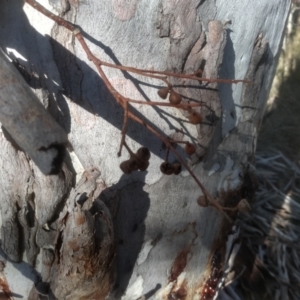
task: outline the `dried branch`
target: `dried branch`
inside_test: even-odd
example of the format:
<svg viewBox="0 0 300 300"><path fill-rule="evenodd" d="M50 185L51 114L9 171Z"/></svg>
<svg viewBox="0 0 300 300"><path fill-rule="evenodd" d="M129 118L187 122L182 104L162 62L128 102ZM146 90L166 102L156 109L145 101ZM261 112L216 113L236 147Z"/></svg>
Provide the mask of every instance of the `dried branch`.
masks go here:
<svg viewBox="0 0 300 300"><path fill-rule="evenodd" d="M142 125L160 139L165 145L167 149L167 152L171 150L180 162L186 169L200 188L202 192L209 201L212 206L221 211L228 220L231 220L224 212L222 206L214 199L195 175L185 161L173 146L174 142L163 136L151 126L148 122L141 119L132 112L130 103L143 104L141 105L166 106L187 110L190 114L189 121L193 124L199 124L201 121L201 116L191 108L206 104L200 103L181 103L181 96L173 90L172 86L167 79L168 76L177 78L193 80L203 82L216 83L236 83L240 82L247 83L252 83L246 80L236 80L213 78L206 78L198 77L203 72L200 70L192 74L179 74L170 72L140 69L136 68L111 64L103 61L99 59L91 52L82 35L79 28L74 25L55 15L33 0L24 0L30 5L43 14L54 21L59 25L64 27L73 33L82 47L86 54L88 59L94 63L104 83L115 99L117 103L123 107L124 111L124 121L122 131L122 135L120 148L118 153L120 156L123 144L127 149L132 157L135 155L130 149L126 143L125 140L128 118L129 118ZM164 91L164 96L160 96L163 98L169 93L170 93L169 101L172 103L157 102L149 101L149 102L130 99L123 96L113 87L102 68L103 66L138 74L142 76L158 79L166 83L167 86Z"/></svg>

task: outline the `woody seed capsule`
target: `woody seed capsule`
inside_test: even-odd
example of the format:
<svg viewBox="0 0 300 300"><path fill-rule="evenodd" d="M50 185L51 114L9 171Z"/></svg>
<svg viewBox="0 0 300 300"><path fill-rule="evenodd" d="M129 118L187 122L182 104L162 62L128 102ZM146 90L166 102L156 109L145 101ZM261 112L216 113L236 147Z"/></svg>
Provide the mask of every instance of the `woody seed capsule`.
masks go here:
<svg viewBox="0 0 300 300"><path fill-rule="evenodd" d="M176 175L180 174L180 173L182 169L181 163L177 162L179 163L174 163L173 165L173 169L174 171L173 170L174 175Z"/></svg>
<svg viewBox="0 0 300 300"><path fill-rule="evenodd" d="M181 95L172 90L171 89L169 97L169 101L170 103L175 105L179 104L182 100L182 99Z"/></svg>
<svg viewBox="0 0 300 300"><path fill-rule="evenodd" d="M129 165L129 161L127 160L125 161L124 161L120 164L120 168L124 174L130 174L132 171Z"/></svg>
<svg viewBox="0 0 300 300"><path fill-rule="evenodd" d="M135 156L131 156L129 160L128 161L129 167L131 170L132 171L138 170L139 168L139 161Z"/></svg>
<svg viewBox="0 0 300 300"><path fill-rule="evenodd" d="M196 147L192 144L188 142L189 143L186 143L184 150L188 155L191 155L195 153L196 149Z"/></svg>
<svg viewBox="0 0 300 300"><path fill-rule="evenodd" d="M163 162L160 166L160 169L163 174L170 175L174 173L174 169L172 165L171 164L167 162Z"/></svg>
<svg viewBox="0 0 300 300"><path fill-rule="evenodd" d="M149 164L149 161L140 161L139 168L140 171L144 171L148 168Z"/></svg>
<svg viewBox="0 0 300 300"><path fill-rule="evenodd" d="M150 154L151 156L149 149L145 147L140 147L137 151L136 155L140 160L144 161L148 161L150 158Z"/></svg>
<svg viewBox="0 0 300 300"><path fill-rule="evenodd" d="M198 112L192 111L188 118L191 124L192 124L196 125L201 123L202 119L201 115Z"/></svg>
<svg viewBox="0 0 300 300"><path fill-rule="evenodd" d="M160 98L165 99L167 98L169 92L169 88L167 87L163 88L162 88L157 91L159 92L157 92Z"/></svg>

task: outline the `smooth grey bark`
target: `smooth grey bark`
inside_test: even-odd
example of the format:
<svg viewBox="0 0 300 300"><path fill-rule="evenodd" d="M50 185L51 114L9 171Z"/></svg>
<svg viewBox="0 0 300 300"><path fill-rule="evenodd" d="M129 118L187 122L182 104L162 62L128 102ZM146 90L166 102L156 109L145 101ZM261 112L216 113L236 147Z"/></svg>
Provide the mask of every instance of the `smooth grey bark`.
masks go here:
<svg viewBox="0 0 300 300"><path fill-rule="evenodd" d="M23 152L16 149L1 135L1 182L2 246L9 259L21 261L23 251L18 236L24 236L28 267L36 269L35 287L27 281L30 276L21 276L18 293L33 300L47 296L62 299L103 299L110 292L110 299L203 299L203 289L215 266L224 270L232 242L225 245L232 225L216 209L200 207L196 200L202 193L185 170L178 176L167 177L159 172L159 167L165 156L165 151L159 141L142 127L130 121L127 142L134 151L141 145L148 147L152 153L148 172L135 172L129 176L121 173L118 164L129 156L124 151L121 158L117 157L123 118L122 112L72 35L28 6L21 1L15 0L4 3L0 13L0 46L20 65L27 80L44 105L66 130L73 147L72 160L59 174L45 178ZM245 175L254 153L257 133L279 53L290 1L262 1L254 5L245 1L148 1L144 0L118 1L58 1L53 0L41 2L66 19L79 25L92 51L103 60L141 68L182 72L193 72L204 66L204 76L252 80L253 85L207 84L204 89L197 83L180 80L172 82L177 90L186 97L205 102L206 107L199 110L207 122L199 126L189 125L184 114L175 108L159 109L136 105L137 113L147 118L158 131L167 136L174 135L177 129L185 132L182 138L198 144L197 155L186 157L193 171L213 196L218 198L222 205L233 206L246 195ZM126 73L105 69L113 85L124 95L136 99L157 100L157 88L163 86L161 82ZM19 273L7 270L26 268L23 263L19 265L6 261L6 278L12 293L17 293L14 283ZM72 167L81 179L76 186L72 185ZM28 225L29 209L33 222ZM232 25L221 25L230 20ZM41 257L36 261L37 251ZM93 169L97 176L90 173ZM178 150L185 157L184 151Z"/></svg>

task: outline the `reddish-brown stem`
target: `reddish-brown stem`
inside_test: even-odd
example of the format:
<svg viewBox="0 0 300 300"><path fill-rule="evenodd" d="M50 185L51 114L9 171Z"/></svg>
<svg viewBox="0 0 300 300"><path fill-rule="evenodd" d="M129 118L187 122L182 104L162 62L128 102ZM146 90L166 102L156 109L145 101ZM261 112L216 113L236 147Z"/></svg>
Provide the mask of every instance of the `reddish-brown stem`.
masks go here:
<svg viewBox="0 0 300 300"><path fill-rule="evenodd" d="M124 109L124 118L122 130L121 134L122 134L120 145L119 151L118 154L119 158L121 156L122 148L125 142L126 133L127 129L128 119L128 102L125 102Z"/></svg>
<svg viewBox="0 0 300 300"><path fill-rule="evenodd" d="M205 105L204 103L186 103L174 104L163 102L157 102L151 101L148 102L140 100L135 100L126 98L127 101L131 103L146 105L153 106L160 106L173 107L181 109L186 109L192 107L197 107Z"/></svg>
<svg viewBox="0 0 300 300"><path fill-rule="evenodd" d="M54 21L58 24L64 27L73 32L74 31L78 28L73 24L65 20L58 16L57 16L48 10L43 6L36 1L34 0L25 0L26 4L27 3L37 10L41 13L43 14Z"/></svg>
<svg viewBox="0 0 300 300"><path fill-rule="evenodd" d="M124 140L123 144L127 150L129 152L130 156L135 156L134 152L130 149L125 140Z"/></svg>
<svg viewBox="0 0 300 300"><path fill-rule="evenodd" d="M165 158L165 162L168 162L169 153L170 149L168 147L166 150Z"/></svg>
<svg viewBox="0 0 300 300"><path fill-rule="evenodd" d="M178 78L191 79L189 80L202 81L212 83L216 82L221 83L231 83L235 84L240 82L245 83L252 84L252 82L247 80L222 79L218 78L204 78L198 77L193 74L182 74L164 71L160 71L152 70L141 69L125 66L115 65L110 63L104 62L103 61L102 65L109 67L126 71L133 73L136 73L148 77L149 74L159 74L172 77Z"/></svg>

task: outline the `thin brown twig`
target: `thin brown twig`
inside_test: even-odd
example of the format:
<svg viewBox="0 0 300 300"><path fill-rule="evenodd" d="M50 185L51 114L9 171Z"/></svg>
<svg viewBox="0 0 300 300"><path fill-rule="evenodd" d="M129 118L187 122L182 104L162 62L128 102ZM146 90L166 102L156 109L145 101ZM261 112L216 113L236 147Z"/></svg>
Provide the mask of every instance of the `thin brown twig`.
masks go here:
<svg viewBox="0 0 300 300"><path fill-rule="evenodd" d="M183 144L187 144L191 142L186 141L180 141L174 140L170 140L171 143L176 144L181 144L179 143Z"/></svg>
<svg viewBox="0 0 300 300"><path fill-rule="evenodd" d="M125 102L124 111L124 118L122 130L121 135L122 135L121 139L120 146L118 154L119 158L121 156L122 148L125 142L126 133L127 129L128 121L128 102Z"/></svg>
<svg viewBox="0 0 300 300"><path fill-rule="evenodd" d="M124 140L123 144L127 150L130 155L130 156L134 156L135 155L133 151L132 151L128 145L125 140Z"/></svg>
<svg viewBox="0 0 300 300"><path fill-rule="evenodd" d="M149 70L136 68L132 67L116 65L106 62L101 62L102 65L105 66L125 71L128 71L132 73L136 73L144 76L148 76L150 74L159 74L177 78L190 79L190 80L201 81L212 83L232 83L230 84L243 83L252 84L252 82L247 80L233 79L208 78L197 77L195 74L182 74L164 71Z"/></svg>
<svg viewBox="0 0 300 300"><path fill-rule="evenodd" d="M184 109L192 107L197 107L205 105L204 103L187 103L173 104L165 102L160 102L148 101L148 102L140 100L135 100L126 98L127 101L131 103L139 104L153 106L160 106L173 107L181 109Z"/></svg>
<svg viewBox="0 0 300 300"><path fill-rule="evenodd" d="M25 0L26 4L27 3L37 10L41 13L43 14L54 21L58 24L64 27L73 32L74 31L78 28L73 24L69 22L54 14L36 1L34 0Z"/></svg>
<svg viewBox="0 0 300 300"><path fill-rule="evenodd" d="M168 162L168 160L170 148L168 148L166 149L165 158L165 162Z"/></svg>

